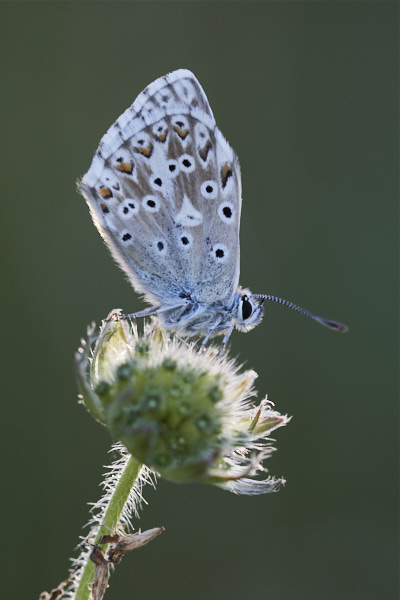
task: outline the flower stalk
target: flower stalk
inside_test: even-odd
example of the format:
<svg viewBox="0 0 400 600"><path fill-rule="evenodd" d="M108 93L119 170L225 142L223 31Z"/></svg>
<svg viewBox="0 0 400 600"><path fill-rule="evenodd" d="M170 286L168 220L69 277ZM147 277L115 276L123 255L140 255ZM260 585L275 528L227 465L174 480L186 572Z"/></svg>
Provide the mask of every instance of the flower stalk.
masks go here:
<svg viewBox="0 0 400 600"><path fill-rule="evenodd" d="M102 520L102 528L99 528L93 540L93 544L98 544L105 555L108 548L109 544L99 544L100 539L105 531L115 531L120 521L122 513L133 488L138 478L140 470L142 466L136 459L130 456L116 486L114 491L109 500L108 506L104 513ZM91 552L86 552L86 564L82 564L82 570L77 589L75 595L73 596L74 600L88 600L90 596L90 586L93 581L95 573L95 565L90 559Z"/></svg>

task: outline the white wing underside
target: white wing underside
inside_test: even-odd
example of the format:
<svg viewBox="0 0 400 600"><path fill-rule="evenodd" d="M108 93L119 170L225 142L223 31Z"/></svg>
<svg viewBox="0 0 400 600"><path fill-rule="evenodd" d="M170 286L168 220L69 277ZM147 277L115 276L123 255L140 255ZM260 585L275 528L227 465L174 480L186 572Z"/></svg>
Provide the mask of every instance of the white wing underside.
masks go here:
<svg viewBox="0 0 400 600"><path fill-rule="evenodd" d="M231 303L238 286L239 272L239 234L241 203L241 183L238 159L217 127L204 91L192 73L182 69L160 78L148 86L119 118L103 137L89 170L80 183L80 188L87 201L94 221L114 257L128 276L135 289L144 294L148 301L162 307L175 306L185 297L204 305Z"/></svg>

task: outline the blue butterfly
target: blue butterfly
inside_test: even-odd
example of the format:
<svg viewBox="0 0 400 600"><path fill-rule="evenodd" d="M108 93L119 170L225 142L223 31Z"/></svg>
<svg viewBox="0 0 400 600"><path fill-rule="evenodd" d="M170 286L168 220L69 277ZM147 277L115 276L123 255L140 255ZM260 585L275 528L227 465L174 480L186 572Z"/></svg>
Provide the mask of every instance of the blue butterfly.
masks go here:
<svg viewBox="0 0 400 600"><path fill-rule="evenodd" d="M150 307L128 317L137 317L157 314L163 328L188 336L205 335L203 345L214 335L224 335L223 348L234 327L242 331L249 331L261 322L264 312L263 301L270 300L282 304L332 329L343 332L348 329L345 325L318 316L288 301L271 295L255 294L239 286L241 179L238 158L218 128L206 96L195 76L188 70L180 69L153 81L111 127L102 139L89 170L78 186L88 204L93 220L115 259L128 276L136 291L143 294Z"/></svg>

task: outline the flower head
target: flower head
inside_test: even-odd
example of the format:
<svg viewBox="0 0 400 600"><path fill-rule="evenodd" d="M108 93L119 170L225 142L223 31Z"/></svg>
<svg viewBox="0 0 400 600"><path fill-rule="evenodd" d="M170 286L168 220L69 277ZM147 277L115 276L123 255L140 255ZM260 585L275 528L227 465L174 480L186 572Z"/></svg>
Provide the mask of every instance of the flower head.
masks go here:
<svg viewBox="0 0 400 600"><path fill-rule="evenodd" d="M257 376L254 371L241 372L238 364L224 356L219 356L213 347L200 351L195 345L167 335L159 328L156 319L144 326L144 333L139 336L136 325L121 318L114 311L103 324L91 358L88 353L93 340L93 328L89 333L89 338L75 358L83 402L95 418L108 427L114 438L122 442L133 456L171 481L198 481L214 484L234 492L244 494L258 494L277 490L285 480L272 478L256 479L259 474L266 472L262 462L274 452L269 434L275 429L286 424L289 418L276 412L266 398L258 406L254 405L254 381Z"/></svg>

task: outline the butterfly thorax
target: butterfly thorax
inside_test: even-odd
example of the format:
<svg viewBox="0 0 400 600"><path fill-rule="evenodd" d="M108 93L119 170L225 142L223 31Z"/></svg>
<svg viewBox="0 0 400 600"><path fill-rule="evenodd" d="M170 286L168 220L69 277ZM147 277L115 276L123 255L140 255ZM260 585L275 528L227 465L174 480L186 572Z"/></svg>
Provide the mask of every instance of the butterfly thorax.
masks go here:
<svg viewBox="0 0 400 600"><path fill-rule="evenodd" d="M178 331L183 335L190 337L196 335L220 335L235 327L242 331L247 331L253 328L263 319L263 307L252 298L250 290L243 290L239 287L230 302L218 301L211 303L200 302L189 296L182 305L160 311L159 317L163 327L169 330Z"/></svg>

